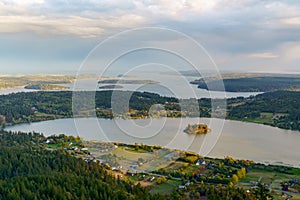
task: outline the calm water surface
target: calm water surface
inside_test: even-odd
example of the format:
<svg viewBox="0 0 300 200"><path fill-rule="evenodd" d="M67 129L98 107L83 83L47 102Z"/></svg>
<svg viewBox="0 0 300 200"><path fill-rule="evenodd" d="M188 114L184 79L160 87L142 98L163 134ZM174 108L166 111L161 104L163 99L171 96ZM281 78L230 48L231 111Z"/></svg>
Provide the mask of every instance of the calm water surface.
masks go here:
<svg viewBox="0 0 300 200"><path fill-rule="evenodd" d="M131 79L144 80L151 80L159 82L159 84L122 84L122 89L117 90L125 90L147 92L151 92L159 94L163 96L182 98L223 98L244 97L248 97L252 95L256 95L261 93L253 92L226 92L212 91L210 92L206 90L197 88L197 85L193 85L188 82L198 79L198 77L192 76L185 76L162 74L155 74L148 74L148 76L137 76L131 77ZM88 90L93 91L97 90L100 91L104 89L99 89L98 80L86 79L82 80L78 80L74 83L62 84L57 84L60 85L70 87L70 90ZM25 89L24 87L20 87L16 88L12 88L8 89L0 90L0 95L5 95L13 93L24 92L31 92L36 90ZM111 85L109 84L103 84L100 86Z"/></svg>
<svg viewBox="0 0 300 200"><path fill-rule="evenodd" d="M87 140L94 140L115 141L127 143L143 143L151 145L160 145L177 149L193 151L212 157L224 158L226 156L230 156L241 159L248 159L263 163L284 164L300 167L300 132L296 131L291 131L258 124L217 119L197 118L167 118L153 119L125 120L119 119L113 120L90 118L79 118L75 119L63 119L18 125L6 128L6 130L29 132L30 131L40 132L47 135L63 133L69 135L78 135ZM206 135L197 136L184 133L184 129L188 124L203 123L209 124L212 131Z"/></svg>

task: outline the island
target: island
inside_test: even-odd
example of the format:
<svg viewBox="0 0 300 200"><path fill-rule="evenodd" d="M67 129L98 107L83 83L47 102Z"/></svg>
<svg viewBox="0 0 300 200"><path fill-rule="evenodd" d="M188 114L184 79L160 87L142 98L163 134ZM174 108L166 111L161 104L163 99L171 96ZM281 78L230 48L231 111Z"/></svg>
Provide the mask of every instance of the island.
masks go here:
<svg viewBox="0 0 300 200"><path fill-rule="evenodd" d="M43 90L66 90L71 88L68 87L59 85L51 84L31 84L24 87L26 89Z"/></svg>
<svg viewBox="0 0 300 200"><path fill-rule="evenodd" d="M188 125L184 131L185 133L192 134L197 134L195 135L202 134L206 134L210 132L211 131L206 124L196 124L192 125L188 124Z"/></svg>
<svg viewBox="0 0 300 200"><path fill-rule="evenodd" d="M225 90L227 92L266 92L282 90L286 90L299 91L300 87L300 77L290 76L281 77L275 76L267 76L265 77L254 77L228 78L226 77L222 79L214 78L206 79L208 80L201 79L189 82L192 84L198 85L198 88L207 90L216 91L221 91Z"/></svg>
<svg viewBox="0 0 300 200"><path fill-rule="evenodd" d="M98 81L98 84L158 84L159 82L151 80L144 80L128 79L105 79L107 80L102 80Z"/></svg>
<svg viewBox="0 0 300 200"><path fill-rule="evenodd" d="M120 85L102 85L104 86L100 86L99 89L120 89L124 87Z"/></svg>

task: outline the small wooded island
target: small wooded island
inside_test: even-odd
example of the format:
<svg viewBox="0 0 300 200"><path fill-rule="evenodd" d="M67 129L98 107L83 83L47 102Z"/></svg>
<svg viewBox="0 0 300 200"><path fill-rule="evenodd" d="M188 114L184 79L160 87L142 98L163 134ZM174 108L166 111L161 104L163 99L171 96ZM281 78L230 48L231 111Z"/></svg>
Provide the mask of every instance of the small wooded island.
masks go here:
<svg viewBox="0 0 300 200"><path fill-rule="evenodd" d="M118 85L123 84L158 84L159 82L151 80L144 80L128 79L108 79L104 80L100 80L99 79L98 84L120 84Z"/></svg>
<svg viewBox="0 0 300 200"><path fill-rule="evenodd" d="M195 124L193 125L189 124L184 131L185 133L192 134L206 134L210 132L211 131L206 124Z"/></svg>
<svg viewBox="0 0 300 200"><path fill-rule="evenodd" d="M69 87L53 84L30 84L24 87L26 89L41 90L65 90L70 89Z"/></svg>
<svg viewBox="0 0 300 200"><path fill-rule="evenodd" d="M99 89L120 89L124 87L120 85L103 85L105 86L100 86Z"/></svg>

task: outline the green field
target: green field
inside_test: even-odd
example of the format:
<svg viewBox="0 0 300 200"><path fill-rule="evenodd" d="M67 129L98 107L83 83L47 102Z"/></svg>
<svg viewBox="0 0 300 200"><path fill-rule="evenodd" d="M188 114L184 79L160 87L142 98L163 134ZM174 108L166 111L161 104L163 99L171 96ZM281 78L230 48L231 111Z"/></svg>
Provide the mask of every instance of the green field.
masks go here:
<svg viewBox="0 0 300 200"><path fill-rule="evenodd" d="M166 181L168 182L158 185L156 185L151 191L151 193L168 194L170 193L175 189L181 184L181 181L171 180Z"/></svg>

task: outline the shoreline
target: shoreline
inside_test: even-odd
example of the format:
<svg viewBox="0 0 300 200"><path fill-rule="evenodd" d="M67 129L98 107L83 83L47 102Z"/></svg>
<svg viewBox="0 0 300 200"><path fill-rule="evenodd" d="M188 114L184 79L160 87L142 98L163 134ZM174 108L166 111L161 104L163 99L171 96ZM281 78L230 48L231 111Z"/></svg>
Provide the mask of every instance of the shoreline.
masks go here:
<svg viewBox="0 0 300 200"><path fill-rule="evenodd" d="M230 152L230 148L228 154L220 155L219 156L216 154L221 154L219 151L215 152L208 153L208 157L221 159L225 156L232 156L233 158L242 159L250 159L260 163L267 164L287 166L292 166L296 168L300 168L300 163L296 163L291 160L291 162L283 161L279 160L280 156L271 160L265 159L267 160L261 160L265 158L264 156L258 157L254 159L252 154L248 155L250 156L245 155L245 156L237 154L238 155L232 155ZM72 124L76 124L76 120L82 120L78 122L81 123L86 123L89 119L96 120L105 120L101 122L108 123L106 122L114 121L116 120L120 122L124 122L128 120L124 119L117 119L111 120L113 119L95 118L65 118L63 119L57 119L59 122L59 124L63 124L67 123L63 120L70 120ZM76 136L79 135L84 135L80 133L76 132L76 128L74 131L70 131L70 128L68 132L64 131L65 130L60 131L52 130L52 132L50 133L44 133L47 137L48 136L52 134L58 134L62 133L64 134ZM116 142L127 143L121 136L118 140L118 137L114 137L112 134L113 140L112 138L107 141L110 142ZM33 132L31 131L39 132L43 133L44 131L40 130L29 129L24 131L21 126L21 130L16 129L15 131L28 132ZM12 128L16 126L20 126L25 125L26 127L26 124L19 124L17 125L11 125L4 128L4 130L8 131L12 130L9 128ZM90 139L91 135L86 135L82 137L84 138L83 139L88 141L95 140L99 140L98 138L92 137L94 139ZM250 124L250 123L230 120L227 121L232 121L238 125L236 126L240 126L245 124L244 123ZM279 128L263 125L264 127L273 128L280 130ZM95 136L100 136L98 135L103 133L89 133L93 135L96 134ZM48 122L55 121L53 120L49 120L40 122L38 123ZM103 130L105 135L109 133L105 131L105 126ZM175 149L179 149L183 150L186 148L178 148L178 145L177 148L173 148ZM204 119L209 120L212 118L201 118L201 120ZM227 137L231 135L225 134L226 138ZM136 119L142 121L146 119ZM299 131L294 131L294 133L299 133ZM242 140L247 141L247 137ZM222 142L223 147L224 145L226 146L224 142ZM255 125L259 124L251 123L251 124ZM187 133L182 133L183 136ZM242 139L245 136L241 135ZM136 142L132 141L131 141L132 144ZM174 118L172 119L176 119L180 120L178 118ZM147 143L147 145L153 145L148 143ZM197 150L192 151L196 153ZM279 133L274 133L275 135ZM268 137L268 135L265 136ZM236 136L231 136L234 137Z"/></svg>
<svg viewBox="0 0 300 200"><path fill-rule="evenodd" d="M135 118L129 118L117 117L113 118L97 117L96 116L97 119L116 120L135 120L154 119L159 119L163 118L172 119L186 119L188 118L193 119L197 118L206 119L217 119L227 121L240 122L242 123L253 124L270 127L291 132L300 132L299 130L287 129L282 128L275 126L270 125L272 124L260 123L249 120L241 119L242 120L231 118L225 118L205 117L186 117L188 116L182 117L155 117L143 116L145 117ZM17 125L21 125L33 123L49 121L57 120L62 119L76 119L80 118L85 119L94 118L96 117L87 117L86 116L72 117L67 116L65 117L60 117L52 119L43 120L27 122L22 122L4 126L7 127ZM38 92L40 91L45 92L59 92L60 90L35 90L27 92ZM0 91L0 95L8 95L6 94L1 94L1 89ZM67 89L66 90L62 90L63 91L72 91ZM30 89L25 89L28 90L32 90Z"/></svg>

